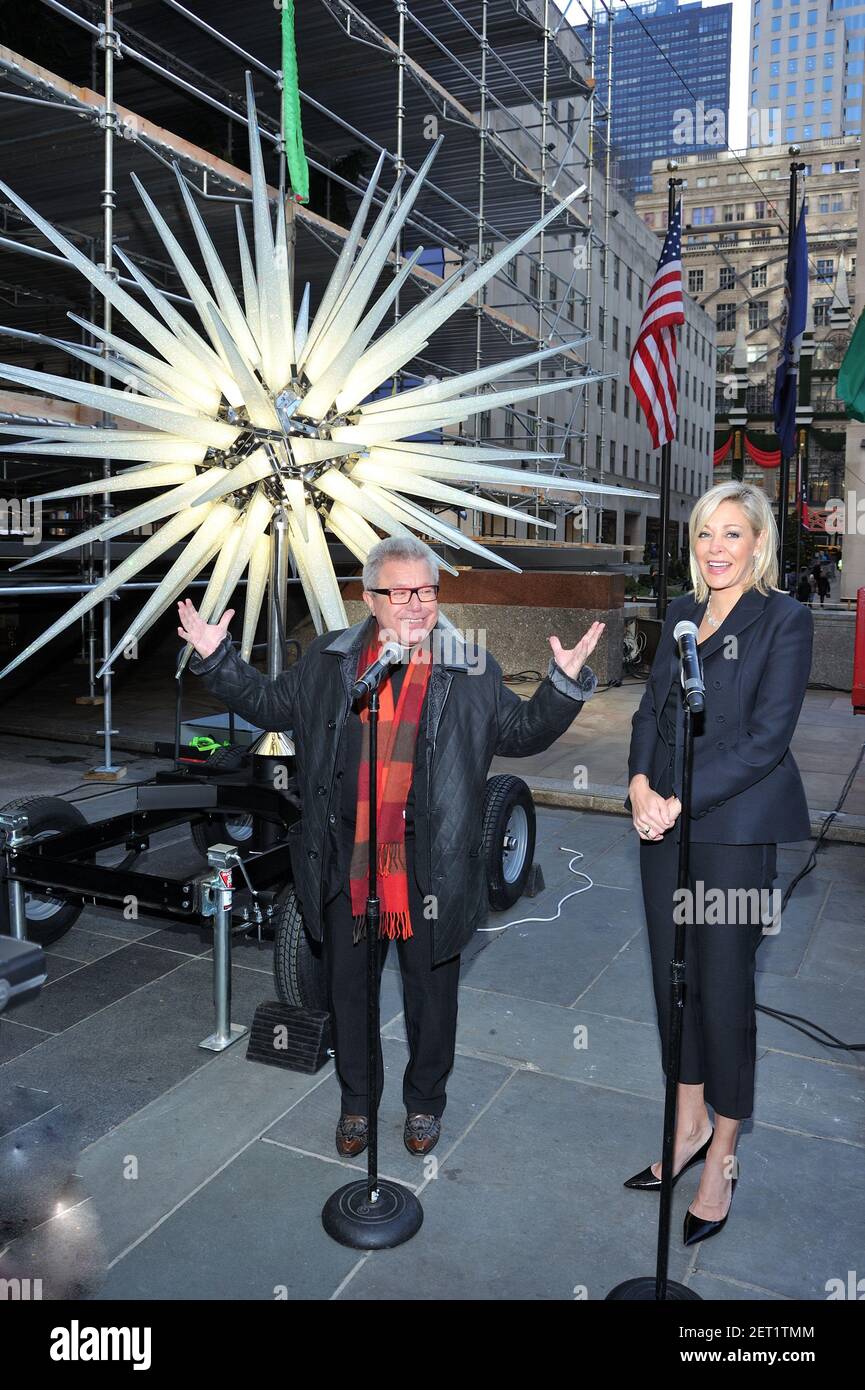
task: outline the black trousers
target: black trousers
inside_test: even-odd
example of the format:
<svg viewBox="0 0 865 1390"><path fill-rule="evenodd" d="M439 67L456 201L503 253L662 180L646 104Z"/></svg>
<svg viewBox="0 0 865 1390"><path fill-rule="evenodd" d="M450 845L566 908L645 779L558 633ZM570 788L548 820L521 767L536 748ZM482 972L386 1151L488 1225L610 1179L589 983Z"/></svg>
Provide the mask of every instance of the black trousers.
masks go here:
<svg viewBox="0 0 865 1390"><path fill-rule="evenodd" d="M405 1022L410 1055L403 1081L403 1099L407 1112L441 1116L446 1106L446 1082L454 1063L457 1016L460 956L433 966L432 920L424 915L424 902L414 876L414 836L406 835L406 852L412 937L396 942L403 985ZM342 1114L368 1114L368 1062L366 998L367 940L353 944L353 925L347 875L343 888L325 905L324 948L336 1065L342 1096ZM385 938L379 941L379 982L391 942ZM380 1039L378 1043L378 1097L383 1093L383 1063Z"/></svg>
<svg viewBox="0 0 865 1390"><path fill-rule="evenodd" d="M756 953L764 932L753 893L749 911L745 911L742 894L734 900L728 890L770 889L776 875L776 844L729 845L692 842L690 849L690 885L696 910L686 915L685 944L686 979L684 993L680 1082L704 1085L704 1099L718 1114L735 1119L748 1119L753 1109L756 1036L755 978ZM640 864L664 1071L667 1072L670 1023L670 967L674 946L674 894L678 881L678 846L679 824L656 843L640 841ZM700 913L699 884L705 898L713 888L723 890L725 907L720 921L713 921L710 906ZM771 905L771 890L764 898Z"/></svg>

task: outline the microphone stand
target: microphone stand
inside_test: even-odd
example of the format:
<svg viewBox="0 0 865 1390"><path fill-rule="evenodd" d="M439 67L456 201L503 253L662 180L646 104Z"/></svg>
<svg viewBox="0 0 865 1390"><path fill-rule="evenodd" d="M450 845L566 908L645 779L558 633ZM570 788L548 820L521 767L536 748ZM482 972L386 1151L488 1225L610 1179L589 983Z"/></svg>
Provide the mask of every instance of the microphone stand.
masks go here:
<svg viewBox="0 0 865 1390"><path fill-rule="evenodd" d="M681 1061L682 1026L686 975L685 948L685 922L680 911L676 916L673 956L670 965L670 993L671 1007L663 1129L660 1204L655 1275L638 1277L621 1283L608 1293L605 1301L703 1301L698 1293L680 1282L667 1280L672 1193L674 1140L678 1085ZM690 701L702 691L683 692L682 808L679 820L678 889L689 889L690 827L693 745L693 713Z"/></svg>
<svg viewBox="0 0 865 1390"><path fill-rule="evenodd" d="M378 1057L380 1025L378 963L380 906L377 881L377 735L379 708L378 685L369 691L369 804L370 808L368 893L366 907L367 985L367 1055L368 1153L367 1178L350 1183L335 1191L326 1202L321 1217L325 1231L341 1245L364 1250L393 1248L416 1235L423 1221L423 1210L417 1196L408 1188L378 1176Z"/></svg>

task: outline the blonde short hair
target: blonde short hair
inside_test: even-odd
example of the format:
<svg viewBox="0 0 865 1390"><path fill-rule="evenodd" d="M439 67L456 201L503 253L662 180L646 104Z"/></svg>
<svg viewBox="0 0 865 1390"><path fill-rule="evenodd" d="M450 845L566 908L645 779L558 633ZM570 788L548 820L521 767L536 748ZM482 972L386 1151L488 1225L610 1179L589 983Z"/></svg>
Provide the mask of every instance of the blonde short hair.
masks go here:
<svg viewBox="0 0 865 1390"><path fill-rule="evenodd" d="M746 588L756 588L760 593L767 594L778 584L778 530L771 507L764 491L748 483L733 480L729 482L718 484L700 497L692 510L689 522L690 570L695 599L700 603L705 602L709 595L709 588L703 577L695 553L695 542L704 525L722 503L730 501L741 507L755 536L763 532L763 540Z"/></svg>

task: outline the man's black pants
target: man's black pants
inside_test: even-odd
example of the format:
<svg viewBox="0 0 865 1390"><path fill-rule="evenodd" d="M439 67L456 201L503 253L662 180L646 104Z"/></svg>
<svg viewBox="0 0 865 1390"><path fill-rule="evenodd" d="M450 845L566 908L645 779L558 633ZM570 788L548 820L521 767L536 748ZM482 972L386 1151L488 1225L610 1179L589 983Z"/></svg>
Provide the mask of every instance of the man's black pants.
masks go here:
<svg viewBox="0 0 865 1390"><path fill-rule="evenodd" d="M454 1064L460 956L434 966L432 962L432 919L424 915L424 901L414 875L414 838L406 835L406 852L412 937L396 941L403 986L405 1023L410 1055L403 1082L403 1099L408 1113L442 1115L446 1104L445 1084ZM337 1071L342 1093L341 1114L369 1114L367 1092L368 1055L366 994L367 962L367 940L353 944L353 924L347 876L343 889L325 905L324 949ZM391 942L386 938L379 941L379 981ZM380 1099L383 1086L383 1063L380 1039L378 1043L378 1094Z"/></svg>

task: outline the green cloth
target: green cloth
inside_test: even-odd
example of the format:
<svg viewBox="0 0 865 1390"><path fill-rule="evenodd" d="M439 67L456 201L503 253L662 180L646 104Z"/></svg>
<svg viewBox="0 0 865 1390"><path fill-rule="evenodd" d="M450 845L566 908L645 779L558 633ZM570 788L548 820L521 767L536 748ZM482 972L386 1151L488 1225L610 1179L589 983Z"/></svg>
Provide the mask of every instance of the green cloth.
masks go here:
<svg viewBox="0 0 865 1390"><path fill-rule="evenodd" d="M282 0L283 136L291 186L296 200L305 204L309 202L309 170L304 150L301 122L300 96L294 26L294 0Z"/></svg>
<svg viewBox="0 0 865 1390"><path fill-rule="evenodd" d="M811 439L816 446L827 451L843 452L845 448L845 434L841 431L828 431L812 426L810 433Z"/></svg>
<svg viewBox="0 0 865 1390"><path fill-rule="evenodd" d="M773 452L779 449L780 443L778 436L774 431L770 432L761 432L748 428L747 433L747 438L749 442L757 448L769 452Z"/></svg>
<svg viewBox="0 0 865 1390"><path fill-rule="evenodd" d="M839 371L836 390L837 397L845 403L847 414L854 419L865 422L865 311L859 317L855 330Z"/></svg>

